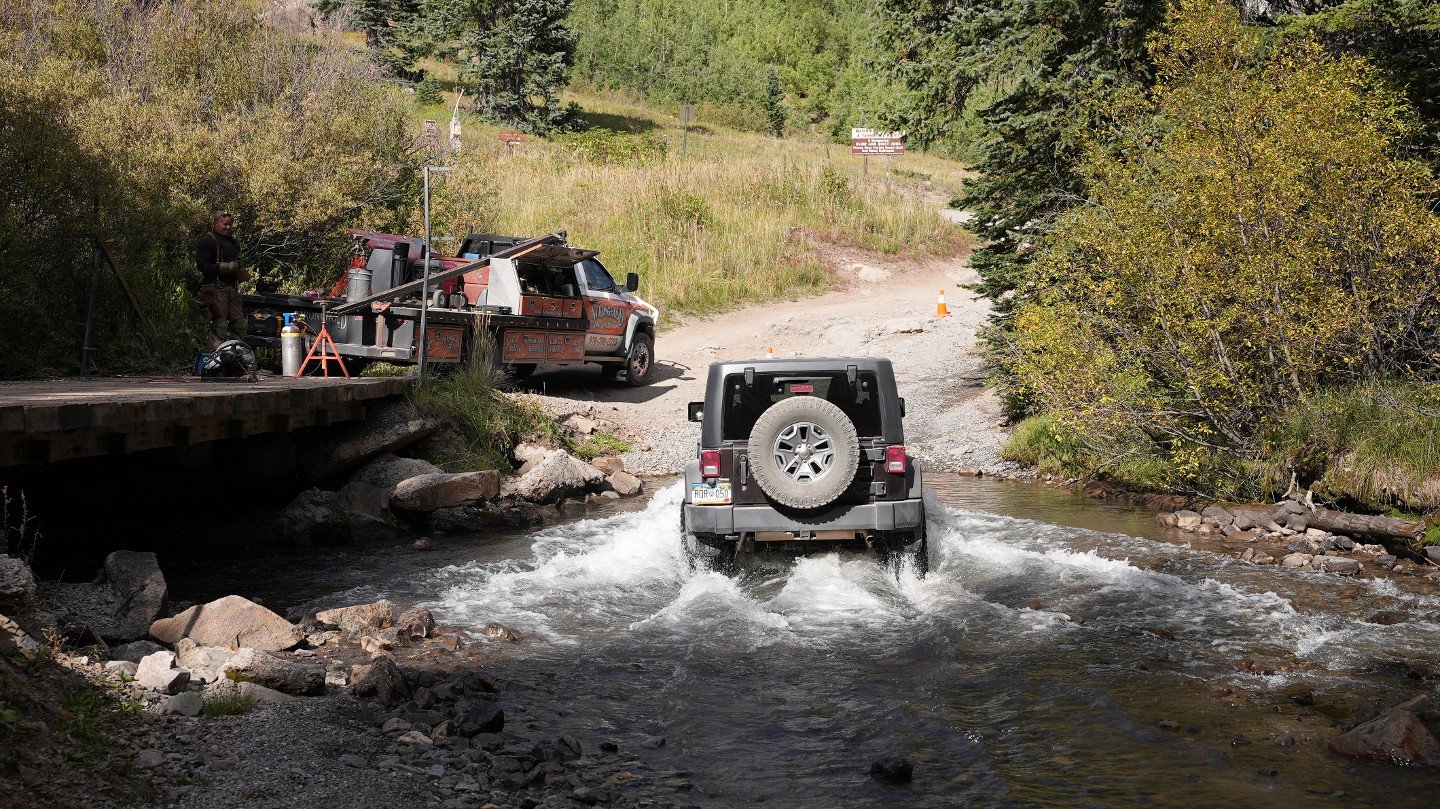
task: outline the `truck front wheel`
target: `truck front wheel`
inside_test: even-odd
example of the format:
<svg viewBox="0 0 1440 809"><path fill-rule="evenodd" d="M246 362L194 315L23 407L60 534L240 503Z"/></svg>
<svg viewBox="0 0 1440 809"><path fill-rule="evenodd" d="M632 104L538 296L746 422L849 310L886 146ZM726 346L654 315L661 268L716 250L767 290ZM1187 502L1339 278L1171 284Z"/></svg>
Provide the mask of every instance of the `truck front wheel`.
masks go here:
<svg viewBox="0 0 1440 809"><path fill-rule="evenodd" d="M625 362L623 366L626 376L626 382L631 386L639 387L648 384L651 379L654 362L654 343L653 338L650 334L643 332L637 332L634 336Z"/></svg>

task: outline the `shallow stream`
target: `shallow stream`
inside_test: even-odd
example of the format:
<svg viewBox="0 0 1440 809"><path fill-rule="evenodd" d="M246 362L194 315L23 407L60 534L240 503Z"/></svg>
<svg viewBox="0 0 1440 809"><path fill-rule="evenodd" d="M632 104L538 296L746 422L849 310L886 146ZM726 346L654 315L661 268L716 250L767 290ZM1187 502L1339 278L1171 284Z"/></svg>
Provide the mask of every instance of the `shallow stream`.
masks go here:
<svg viewBox="0 0 1440 809"><path fill-rule="evenodd" d="M517 683L528 726L578 735L590 751L605 739L694 785L685 799L699 806L724 807L763 802L793 807L906 806L1435 806L1440 799L1440 771L1353 762L1327 754L1324 742L1355 720L1421 693L1440 696L1440 598L1404 594L1393 582L1262 568L1157 539L1152 516L1111 509L1036 485L942 476L928 504L931 572L923 579L855 552L750 560L734 575L691 567L680 550L677 483L624 510L527 534L444 537L424 554L380 547L251 560L168 571L174 595L197 602L231 592L257 596L275 609L357 603L381 597L429 606L440 622L471 629L498 622L524 634L492 663L491 673ZM870 762L894 753L915 762L913 783L891 787L869 777Z"/></svg>

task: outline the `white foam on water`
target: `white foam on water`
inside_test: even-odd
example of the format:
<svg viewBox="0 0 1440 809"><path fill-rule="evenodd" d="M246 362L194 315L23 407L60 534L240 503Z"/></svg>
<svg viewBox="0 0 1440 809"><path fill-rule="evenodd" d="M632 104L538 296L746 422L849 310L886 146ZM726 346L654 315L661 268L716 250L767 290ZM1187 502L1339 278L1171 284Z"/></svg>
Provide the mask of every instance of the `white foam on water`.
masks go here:
<svg viewBox="0 0 1440 809"><path fill-rule="evenodd" d="M938 621L958 629L1043 637L1108 626L1139 636L1142 629L1161 629L1192 645L1226 655L1285 649L1300 657L1341 666L1360 660L1382 638L1435 645L1440 627L1424 621L1382 627L1332 613L1301 614L1282 593L1246 589L1248 568L1234 568L1239 581L1187 577L1136 566L1126 554L1132 551L1169 569L1232 572L1203 551L1008 517L952 509L928 497L930 571L923 579L908 564L896 569L867 554L829 553L775 561L737 573L692 566L682 548L678 517L683 487L678 483L656 493L644 510L552 528L535 534L531 559L450 567L435 574L440 596L431 606L442 621L467 627L497 622L560 644L579 643L585 636L631 633L754 649L780 644L813 647L891 636L897 643L927 622ZM1393 583L1377 581L1363 585L1378 597L1399 595ZM1077 613L1088 620L1083 630L1069 617Z"/></svg>

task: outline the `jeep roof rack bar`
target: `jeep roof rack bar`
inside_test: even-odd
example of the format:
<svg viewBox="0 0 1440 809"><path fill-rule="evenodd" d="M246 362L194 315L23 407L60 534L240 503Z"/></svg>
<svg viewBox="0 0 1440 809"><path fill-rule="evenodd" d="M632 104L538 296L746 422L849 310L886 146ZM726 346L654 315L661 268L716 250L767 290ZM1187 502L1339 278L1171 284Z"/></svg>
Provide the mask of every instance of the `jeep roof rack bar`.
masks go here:
<svg viewBox="0 0 1440 809"><path fill-rule="evenodd" d="M518 243L486 257L440 272L431 272L428 281L432 285L487 265L494 258L516 258L542 245L564 243L566 236L564 230ZM422 278L366 297L356 301L350 301L330 309L328 314L343 315L358 311L377 301L391 299L421 290L426 280ZM431 253L427 250L425 261L429 262Z"/></svg>

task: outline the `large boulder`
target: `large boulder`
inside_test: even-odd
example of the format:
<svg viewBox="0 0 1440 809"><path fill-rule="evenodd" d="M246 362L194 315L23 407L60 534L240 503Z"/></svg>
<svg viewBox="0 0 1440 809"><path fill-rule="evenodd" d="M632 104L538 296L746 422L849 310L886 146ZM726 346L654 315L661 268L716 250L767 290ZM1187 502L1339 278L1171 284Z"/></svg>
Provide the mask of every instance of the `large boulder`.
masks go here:
<svg viewBox="0 0 1440 809"><path fill-rule="evenodd" d="M168 589L154 552L115 551L107 556L104 565L105 574L115 594L115 609L106 626L96 627L107 642L131 641L145 637L151 625L161 614L169 609Z"/></svg>
<svg viewBox="0 0 1440 809"><path fill-rule="evenodd" d="M1440 767L1440 744L1435 734L1440 731L1440 709L1429 696L1420 696L1393 708L1389 712L1331 740L1328 745L1332 751L1341 755L1399 764L1426 764Z"/></svg>
<svg viewBox="0 0 1440 809"><path fill-rule="evenodd" d="M354 667L351 685L353 691L357 696L374 698L386 707L394 707L405 703L410 699L411 691L402 671L393 659L384 655L378 655L372 659L371 664Z"/></svg>
<svg viewBox="0 0 1440 809"><path fill-rule="evenodd" d="M159 651L164 651L163 647L151 641L142 639L128 643L110 647L109 656L111 660L132 662L138 664L144 657Z"/></svg>
<svg viewBox="0 0 1440 809"><path fill-rule="evenodd" d="M277 533L297 545L306 546L313 544L341 543L350 541L352 537L352 524L349 511L337 493L311 488L297 496L286 506L277 519L276 524Z"/></svg>
<svg viewBox="0 0 1440 809"><path fill-rule="evenodd" d="M344 426L327 434L327 441L302 455L301 467L311 480L320 481L333 480L350 473L372 458L383 453L393 453L435 432L443 423L438 417L420 413L407 400L389 401L374 408L364 421Z"/></svg>
<svg viewBox="0 0 1440 809"><path fill-rule="evenodd" d="M441 468L430 462L421 459L400 457L387 453L376 457L358 470L351 479L351 483L361 483L375 487L388 493L403 480L423 475L444 472Z"/></svg>
<svg viewBox="0 0 1440 809"><path fill-rule="evenodd" d="M349 512L362 514L385 520L389 515L390 487L383 488L363 481L356 480L347 484L338 491L337 495L343 505Z"/></svg>
<svg viewBox="0 0 1440 809"><path fill-rule="evenodd" d="M223 667L224 677L237 683L250 682L288 694L311 696L323 694L325 690L325 670L322 664L283 659L252 648L241 648Z"/></svg>
<svg viewBox="0 0 1440 809"><path fill-rule="evenodd" d="M367 514L356 512L352 512L347 515L350 523L350 533L352 541L358 543L378 542L392 540L398 536L399 530L392 521Z"/></svg>
<svg viewBox="0 0 1440 809"><path fill-rule="evenodd" d="M599 484L604 478L603 474L593 466L571 456L562 450L556 450L547 456L532 469L514 481L508 488L507 492L525 500L538 503L553 503L583 492L589 487Z"/></svg>
<svg viewBox="0 0 1440 809"><path fill-rule="evenodd" d="M373 629L381 629L391 626L393 617L393 604L386 599L369 604L348 606L318 612L315 617L318 621L335 626L344 631L358 634Z"/></svg>
<svg viewBox="0 0 1440 809"><path fill-rule="evenodd" d="M396 485L391 497L391 506L398 510L427 513L468 503L494 498L499 492L499 476L497 471L479 471L466 473L435 473L409 478Z"/></svg>
<svg viewBox="0 0 1440 809"><path fill-rule="evenodd" d="M273 612L240 596L231 595L206 604L192 607L176 616L157 621L150 627L150 635L156 640L173 646L182 638L189 637L200 645L249 647L266 651L278 651L288 649L298 644L304 636L301 630Z"/></svg>
<svg viewBox="0 0 1440 809"><path fill-rule="evenodd" d="M5 555L0 555L0 613L12 617L27 617L35 614L38 604L36 583L30 568L25 560Z"/></svg>

